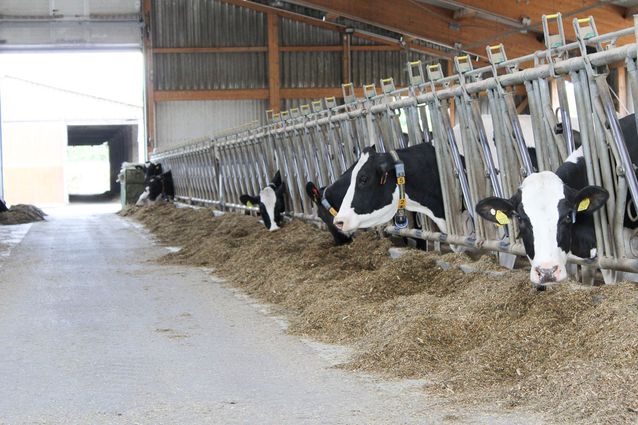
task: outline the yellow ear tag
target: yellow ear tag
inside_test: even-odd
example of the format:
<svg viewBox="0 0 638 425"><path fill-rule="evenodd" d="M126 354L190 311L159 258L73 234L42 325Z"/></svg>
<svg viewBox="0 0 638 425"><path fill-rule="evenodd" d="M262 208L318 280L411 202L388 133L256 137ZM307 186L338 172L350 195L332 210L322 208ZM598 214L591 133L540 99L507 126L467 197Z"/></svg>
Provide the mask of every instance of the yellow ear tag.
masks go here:
<svg viewBox="0 0 638 425"><path fill-rule="evenodd" d="M578 213L579 212L587 210L590 204L590 199L588 198L584 198L586 199L581 200L577 208Z"/></svg>
<svg viewBox="0 0 638 425"><path fill-rule="evenodd" d="M251 201L247 201L246 205L248 208L252 208L253 206L252 202Z"/></svg>
<svg viewBox="0 0 638 425"><path fill-rule="evenodd" d="M510 221L506 214L499 210L498 209L495 213L495 217L499 225L504 225L509 223Z"/></svg>

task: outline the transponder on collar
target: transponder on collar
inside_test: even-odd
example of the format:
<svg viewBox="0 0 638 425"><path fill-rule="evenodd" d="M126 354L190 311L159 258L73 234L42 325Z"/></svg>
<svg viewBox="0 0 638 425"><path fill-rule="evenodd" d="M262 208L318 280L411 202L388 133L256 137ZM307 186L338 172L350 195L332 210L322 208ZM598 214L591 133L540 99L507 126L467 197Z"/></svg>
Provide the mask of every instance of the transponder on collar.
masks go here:
<svg viewBox="0 0 638 425"><path fill-rule="evenodd" d="M397 185L399 189L399 194L398 209L394 218L395 226L398 228L403 228L407 227L408 223L406 210L407 202L405 192L405 184L406 184L404 163L400 159L396 151L392 150L390 153L394 161L395 172L397 179Z"/></svg>

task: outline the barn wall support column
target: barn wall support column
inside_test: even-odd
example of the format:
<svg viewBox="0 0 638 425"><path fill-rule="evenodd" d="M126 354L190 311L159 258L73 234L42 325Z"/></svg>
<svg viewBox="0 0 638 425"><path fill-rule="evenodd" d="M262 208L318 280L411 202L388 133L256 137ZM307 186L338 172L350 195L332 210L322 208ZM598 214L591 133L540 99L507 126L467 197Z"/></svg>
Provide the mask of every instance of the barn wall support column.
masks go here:
<svg viewBox="0 0 638 425"><path fill-rule="evenodd" d="M342 64L342 83L346 84L351 82L352 78L351 69L351 33L343 33L342 36L343 43Z"/></svg>
<svg viewBox="0 0 638 425"><path fill-rule="evenodd" d="M151 16L152 12L152 0L144 0L143 6L144 30L145 82L146 130L146 134L147 152L149 153L153 151L156 142L155 139L156 132L155 123L155 96L153 72L153 56Z"/></svg>
<svg viewBox="0 0 638 425"><path fill-rule="evenodd" d="M281 98L280 89L281 85L280 74L280 60L279 37L279 17L270 11L267 15L268 39L268 63L269 85L269 107L275 112L280 112Z"/></svg>

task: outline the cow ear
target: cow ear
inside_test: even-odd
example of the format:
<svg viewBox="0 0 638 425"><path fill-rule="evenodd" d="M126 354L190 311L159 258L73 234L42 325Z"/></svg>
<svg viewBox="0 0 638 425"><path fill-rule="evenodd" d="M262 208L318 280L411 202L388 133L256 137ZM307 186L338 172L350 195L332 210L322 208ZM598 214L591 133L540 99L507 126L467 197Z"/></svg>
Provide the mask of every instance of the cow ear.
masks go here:
<svg viewBox="0 0 638 425"><path fill-rule="evenodd" d="M312 182L307 182L306 187L306 191L308 195L313 201L314 202L318 204L320 201L321 197L321 193L318 187Z"/></svg>
<svg viewBox="0 0 638 425"><path fill-rule="evenodd" d="M574 207L577 212L587 213L589 214L601 208L605 204L609 197L608 191L601 187L597 186L587 186L578 192L575 198Z"/></svg>
<svg viewBox="0 0 638 425"><path fill-rule="evenodd" d="M284 189L285 187L283 183L278 184L280 185L276 185L275 191L277 196L282 196L284 192Z"/></svg>
<svg viewBox="0 0 638 425"><path fill-rule="evenodd" d="M495 197L488 197L478 202L475 209L480 216L489 221L502 225L508 224L510 222L509 218L514 214L515 207L511 200Z"/></svg>
<svg viewBox="0 0 638 425"><path fill-rule="evenodd" d="M245 205L249 207L251 207L259 204L260 200L260 198L258 197L252 196L245 194L244 194L240 196L240 202Z"/></svg>
<svg viewBox="0 0 638 425"><path fill-rule="evenodd" d="M281 175L279 169L275 174L271 181L272 185L273 183L276 188L282 184L282 180Z"/></svg>
<svg viewBox="0 0 638 425"><path fill-rule="evenodd" d="M393 163L392 163L384 158L378 165L377 168L377 174L379 178L379 181L381 185L385 184L385 183L387 179L388 173L393 167Z"/></svg>

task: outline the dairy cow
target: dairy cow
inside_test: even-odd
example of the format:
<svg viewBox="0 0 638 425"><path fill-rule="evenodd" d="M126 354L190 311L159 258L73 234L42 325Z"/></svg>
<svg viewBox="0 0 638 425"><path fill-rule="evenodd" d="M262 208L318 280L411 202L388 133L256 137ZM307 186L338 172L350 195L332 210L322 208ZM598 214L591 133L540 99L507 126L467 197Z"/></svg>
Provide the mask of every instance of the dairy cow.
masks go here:
<svg viewBox="0 0 638 425"><path fill-rule="evenodd" d="M342 245L352 241L352 232L345 233L337 228L333 221L334 217L340 208L348 186L350 176L355 165L353 164L336 182L331 185L325 187L319 188L312 182L308 182L306 186L306 191L312 202L316 205L318 217L326 224L328 230L333 237L336 245Z"/></svg>
<svg viewBox="0 0 638 425"><path fill-rule="evenodd" d="M377 153L373 147L365 148L349 175L343 175L334 183L342 187L347 186L341 205L333 221L338 230L348 233L356 230L382 224L392 219L399 209L400 190L395 167L396 162L390 153ZM443 203L434 148L430 143L424 143L395 151L403 165L405 172L405 209L424 214L433 220L442 232L446 232L446 226L443 209Z"/></svg>
<svg viewBox="0 0 638 425"><path fill-rule="evenodd" d="M554 172L533 173L524 180L515 194L509 199L490 197L477 202L476 211L481 217L499 224L507 224L512 217L518 222L526 253L531 263L530 278L533 284L541 288L547 283L564 280L567 276L566 264L568 252L585 259L596 257L596 244L592 213L602 207L610 195L604 188L587 184L586 167L582 147L572 153L562 165ZM638 163L638 138L634 115L621 118L620 124L633 164ZM626 218L625 225L635 228L638 224Z"/></svg>
<svg viewBox="0 0 638 425"><path fill-rule="evenodd" d="M159 200L170 200L174 198L175 194L172 173L170 170L159 174L154 174L148 177L148 180L144 191L140 196L136 204L138 206L146 205L154 203ZM161 170L161 165L156 163L155 169Z"/></svg>
<svg viewBox="0 0 638 425"><path fill-rule="evenodd" d="M277 171L270 184L261 190L259 195L255 196L244 194L240 196L240 201L246 206L258 205L261 217L264 225L270 231L274 231L279 229L283 222L283 215L285 211L284 194L284 187L279 170Z"/></svg>

